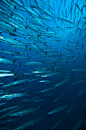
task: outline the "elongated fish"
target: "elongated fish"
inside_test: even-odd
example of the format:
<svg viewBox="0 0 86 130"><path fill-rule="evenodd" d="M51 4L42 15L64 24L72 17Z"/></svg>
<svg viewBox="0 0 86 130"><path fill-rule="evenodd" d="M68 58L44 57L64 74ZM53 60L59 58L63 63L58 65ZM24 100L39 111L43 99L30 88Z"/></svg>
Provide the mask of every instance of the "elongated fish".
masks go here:
<svg viewBox="0 0 86 130"><path fill-rule="evenodd" d="M0 87L4 88L12 86L19 84L21 84L25 82L31 80L29 79L21 79L23 80L19 80L12 82L9 83Z"/></svg>
<svg viewBox="0 0 86 130"><path fill-rule="evenodd" d="M68 105L67 103L65 106L61 106L54 109L47 113L49 114L53 114L63 110L68 107L66 106Z"/></svg>
<svg viewBox="0 0 86 130"><path fill-rule="evenodd" d="M11 64L15 65L13 64L15 64L15 60L12 61L8 59L0 57L0 63Z"/></svg>
<svg viewBox="0 0 86 130"><path fill-rule="evenodd" d="M83 123L85 118L84 117L80 119L71 127L71 129L69 130L78 130L79 128Z"/></svg>
<svg viewBox="0 0 86 130"><path fill-rule="evenodd" d="M35 107L27 109L22 110L11 114L8 116L23 116L23 115L36 112L40 110L41 104L37 107Z"/></svg>
<svg viewBox="0 0 86 130"><path fill-rule="evenodd" d="M53 130L54 129L62 122L63 118L62 118L56 122L51 128L50 130Z"/></svg>
<svg viewBox="0 0 86 130"><path fill-rule="evenodd" d="M0 77L5 77L10 76L14 76L14 74L10 73L0 73Z"/></svg>
<svg viewBox="0 0 86 130"><path fill-rule="evenodd" d="M24 129L29 126L32 125L33 125L38 122L40 121L38 120L44 119L40 117L29 121L22 124L18 127L15 129L13 130L19 130Z"/></svg>
<svg viewBox="0 0 86 130"><path fill-rule="evenodd" d="M27 94L21 93L11 93L13 94L8 94L0 96L0 100L4 99L8 100L12 100L11 99L20 97L27 96Z"/></svg>

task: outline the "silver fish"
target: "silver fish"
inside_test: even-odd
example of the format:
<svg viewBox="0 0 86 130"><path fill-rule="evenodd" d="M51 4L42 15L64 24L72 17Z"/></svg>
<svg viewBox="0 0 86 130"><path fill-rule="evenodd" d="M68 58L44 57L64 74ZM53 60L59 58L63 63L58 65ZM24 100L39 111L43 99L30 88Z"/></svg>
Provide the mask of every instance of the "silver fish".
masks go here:
<svg viewBox="0 0 86 130"><path fill-rule="evenodd" d="M63 110L66 108L67 108L68 104L64 105L66 106L61 106L54 109L47 113L49 114L53 114Z"/></svg>

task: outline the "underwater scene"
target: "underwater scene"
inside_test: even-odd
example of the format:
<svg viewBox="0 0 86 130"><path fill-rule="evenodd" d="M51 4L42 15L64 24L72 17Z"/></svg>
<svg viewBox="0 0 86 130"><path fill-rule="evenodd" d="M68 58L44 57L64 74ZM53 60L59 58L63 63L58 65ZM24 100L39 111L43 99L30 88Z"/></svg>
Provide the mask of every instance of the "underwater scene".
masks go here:
<svg viewBox="0 0 86 130"><path fill-rule="evenodd" d="M86 0L0 0L0 130L86 130Z"/></svg>

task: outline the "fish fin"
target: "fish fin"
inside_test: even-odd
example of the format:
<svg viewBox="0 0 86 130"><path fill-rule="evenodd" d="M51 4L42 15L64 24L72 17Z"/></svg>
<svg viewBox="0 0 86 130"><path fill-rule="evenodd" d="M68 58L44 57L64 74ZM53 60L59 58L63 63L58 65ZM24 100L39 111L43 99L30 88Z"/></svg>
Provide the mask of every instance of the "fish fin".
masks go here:
<svg viewBox="0 0 86 130"><path fill-rule="evenodd" d="M25 45L27 51L28 46L29 45Z"/></svg>
<svg viewBox="0 0 86 130"><path fill-rule="evenodd" d="M13 62L14 66L16 61L17 60L19 59L14 59Z"/></svg>

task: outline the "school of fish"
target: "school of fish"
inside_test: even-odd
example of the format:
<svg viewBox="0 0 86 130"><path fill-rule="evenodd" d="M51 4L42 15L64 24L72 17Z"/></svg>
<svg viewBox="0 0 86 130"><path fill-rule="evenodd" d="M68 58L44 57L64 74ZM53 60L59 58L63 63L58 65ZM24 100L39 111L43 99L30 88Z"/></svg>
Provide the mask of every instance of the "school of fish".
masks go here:
<svg viewBox="0 0 86 130"><path fill-rule="evenodd" d="M85 85L86 81L86 50L85 52L86 44L86 0L0 0L0 130L86 130L86 89Z"/></svg>

